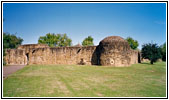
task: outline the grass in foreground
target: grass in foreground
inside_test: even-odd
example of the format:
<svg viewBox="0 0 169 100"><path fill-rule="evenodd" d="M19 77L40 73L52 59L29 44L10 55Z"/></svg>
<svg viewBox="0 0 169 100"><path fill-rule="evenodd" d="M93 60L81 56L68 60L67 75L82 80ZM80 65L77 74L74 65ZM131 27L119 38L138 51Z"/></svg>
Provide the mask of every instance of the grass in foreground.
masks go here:
<svg viewBox="0 0 169 100"><path fill-rule="evenodd" d="M3 96L6 97L166 97L166 69L165 62L159 62L152 65L147 63L139 64L135 64L130 67L115 67L95 66L91 66L69 65L29 65L18 71L14 74L8 77L7 79L3 80Z"/></svg>

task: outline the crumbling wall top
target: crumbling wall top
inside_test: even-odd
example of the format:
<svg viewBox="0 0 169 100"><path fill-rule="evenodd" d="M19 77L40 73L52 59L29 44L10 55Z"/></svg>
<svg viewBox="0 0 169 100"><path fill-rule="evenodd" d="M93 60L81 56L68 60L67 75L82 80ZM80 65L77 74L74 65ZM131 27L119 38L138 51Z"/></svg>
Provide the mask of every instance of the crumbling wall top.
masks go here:
<svg viewBox="0 0 169 100"><path fill-rule="evenodd" d="M34 48L43 48L50 47L46 44L26 44L18 46L17 50L18 49L26 49L31 48L29 49Z"/></svg>

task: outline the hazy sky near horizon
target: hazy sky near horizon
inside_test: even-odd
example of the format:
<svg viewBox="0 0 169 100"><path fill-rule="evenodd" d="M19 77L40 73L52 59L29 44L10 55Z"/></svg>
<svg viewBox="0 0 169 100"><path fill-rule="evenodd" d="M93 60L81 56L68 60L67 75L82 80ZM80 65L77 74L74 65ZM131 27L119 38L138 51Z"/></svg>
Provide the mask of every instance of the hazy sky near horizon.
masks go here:
<svg viewBox="0 0 169 100"><path fill-rule="evenodd" d="M156 43L159 45L163 44L166 40L166 3L3 3L3 16L4 20L3 25L3 32L8 32L12 34L18 33L16 35L24 39L23 44L30 44L37 43L40 36L44 36L47 33L61 33L61 34L65 33L72 39L73 45L75 45L82 42L84 38L91 35L94 39L94 45L98 45L101 40L108 36L120 36L124 38L129 37L129 36L136 40L138 40L139 44L139 49L145 43L149 43L151 42Z"/></svg>

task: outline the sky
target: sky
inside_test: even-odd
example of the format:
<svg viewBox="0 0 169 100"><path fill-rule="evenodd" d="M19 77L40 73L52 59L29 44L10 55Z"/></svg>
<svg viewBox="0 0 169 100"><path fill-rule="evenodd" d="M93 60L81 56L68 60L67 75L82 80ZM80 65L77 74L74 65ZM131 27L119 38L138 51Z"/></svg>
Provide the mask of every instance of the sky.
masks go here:
<svg viewBox="0 0 169 100"><path fill-rule="evenodd" d="M139 49L141 49L142 45L146 43L156 43L161 46L166 40L166 3L3 3L3 32L7 32L11 34L15 34L19 37L23 38L23 44L34 44L38 43L39 36L44 36L48 33L56 33L62 34L66 33L68 37L72 39L73 46L82 42L86 37L91 36L94 38L94 45L98 45L101 40L108 36L120 36L123 38L131 37L139 42Z"/></svg>

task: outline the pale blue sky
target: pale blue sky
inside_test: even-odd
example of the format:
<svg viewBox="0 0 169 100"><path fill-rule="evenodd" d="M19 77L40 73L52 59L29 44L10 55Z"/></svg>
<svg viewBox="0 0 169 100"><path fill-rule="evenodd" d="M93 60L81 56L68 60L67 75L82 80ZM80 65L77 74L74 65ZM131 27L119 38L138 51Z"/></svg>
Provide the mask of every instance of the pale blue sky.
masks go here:
<svg viewBox="0 0 169 100"><path fill-rule="evenodd" d="M151 42L155 43L162 44L166 41L166 3L3 3L3 17L5 20L3 24L3 31L13 34L17 33L17 37L18 36L24 39L23 44L28 44L37 43L39 36L43 36L47 33L62 33L60 34L66 33L72 40L74 45L83 41L83 39L90 35L94 38L94 45L98 45L101 40L108 36L120 36L124 38L129 36L133 38L138 41L140 45L139 47L140 49L142 44Z"/></svg>

